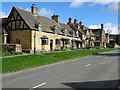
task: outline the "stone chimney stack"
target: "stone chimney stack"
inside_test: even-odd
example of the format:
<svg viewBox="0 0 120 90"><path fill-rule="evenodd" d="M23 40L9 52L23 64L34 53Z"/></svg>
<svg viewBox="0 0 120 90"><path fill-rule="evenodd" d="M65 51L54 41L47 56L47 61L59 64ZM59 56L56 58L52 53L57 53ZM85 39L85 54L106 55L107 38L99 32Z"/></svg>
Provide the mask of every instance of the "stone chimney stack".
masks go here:
<svg viewBox="0 0 120 90"><path fill-rule="evenodd" d="M74 24L77 25L78 24L78 20L76 19L74 19Z"/></svg>
<svg viewBox="0 0 120 90"><path fill-rule="evenodd" d="M79 22L80 26L82 26L82 21Z"/></svg>
<svg viewBox="0 0 120 90"><path fill-rule="evenodd" d="M102 23L101 25L101 30L103 30L104 29L104 25Z"/></svg>
<svg viewBox="0 0 120 90"><path fill-rule="evenodd" d="M34 16L38 16L38 7L36 6L34 5L36 4L32 4L31 8L31 12Z"/></svg>
<svg viewBox="0 0 120 90"><path fill-rule="evenodd" d="M52 18L54 20L58 23L59 21L59 15L53 15Z"/></svg>
<svg viewBox="0 0 120 90"><path fill-rule="evenodd" d="M67 25L68 23L68 25L72 23L72 18L69 18L68 21Z"/></svg>

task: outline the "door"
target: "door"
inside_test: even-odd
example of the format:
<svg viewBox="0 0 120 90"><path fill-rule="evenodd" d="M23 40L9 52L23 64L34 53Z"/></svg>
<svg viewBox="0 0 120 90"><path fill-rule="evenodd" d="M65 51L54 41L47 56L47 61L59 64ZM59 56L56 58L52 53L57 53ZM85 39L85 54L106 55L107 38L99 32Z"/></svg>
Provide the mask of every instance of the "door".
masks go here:
<svg viewBox="0 0 120 90"><path fill-rule="evenodd" d="M54 49L53 48L53 40L51 38L50 43L50 50Z"/></svg>

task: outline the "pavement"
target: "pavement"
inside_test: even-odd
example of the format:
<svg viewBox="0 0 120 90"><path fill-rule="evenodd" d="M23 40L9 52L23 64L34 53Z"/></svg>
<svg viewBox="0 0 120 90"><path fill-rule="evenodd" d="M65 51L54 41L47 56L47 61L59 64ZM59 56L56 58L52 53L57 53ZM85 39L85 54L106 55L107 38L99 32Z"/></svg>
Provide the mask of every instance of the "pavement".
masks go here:
<svg viewBox="0 0 120 90"><path fill-rule="evenodd" d="M91 56L83 57L85 58L80 58L72 60L62 62L54 64L44 66L26 70L23 71L10 74L3 75L2 78L2 85L3 89L1 90L17 90L17 88L21 88L21 90L38 90L44 88L49 88L47 89L54 88L59 88L75 90L82 88L118 88L119 86L118 67L118 61L120 54L117 49L113 51L109 52Z"/></svg>

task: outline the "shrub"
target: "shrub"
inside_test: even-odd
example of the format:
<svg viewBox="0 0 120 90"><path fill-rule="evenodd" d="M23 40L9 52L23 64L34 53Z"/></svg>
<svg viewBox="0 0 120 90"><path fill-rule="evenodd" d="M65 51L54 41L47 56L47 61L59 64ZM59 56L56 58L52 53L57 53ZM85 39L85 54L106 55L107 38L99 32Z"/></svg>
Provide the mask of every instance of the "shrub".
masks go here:
<svg viewBox="0 0 120 90"><path fill-rule="evenodd" d="M114 48L115 44L113 43L107 43L106 46L108 48Z"/></svg>
<svg viewBox="0 0 120 90"><path fill-rule="evenodd" d="M9 53L14 54L16 53L13 51L9 51Z"/></svg>

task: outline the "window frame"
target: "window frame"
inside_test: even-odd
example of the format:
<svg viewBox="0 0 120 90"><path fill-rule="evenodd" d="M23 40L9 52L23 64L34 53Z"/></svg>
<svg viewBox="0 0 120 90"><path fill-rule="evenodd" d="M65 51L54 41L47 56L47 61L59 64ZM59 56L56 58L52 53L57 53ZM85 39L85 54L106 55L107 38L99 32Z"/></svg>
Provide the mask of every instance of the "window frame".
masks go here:
<svg viewBox="0 0 120 90"><path fill-rule="evenodd" d="M61 44L60 43L60 39L55 39L56 46L57 45Z"/></svg>
<svg viewBox="0 0 120 90"><path fill-rule="evenodd" d="M41 38L41 45L48 45L48 38Z"/></svg>

